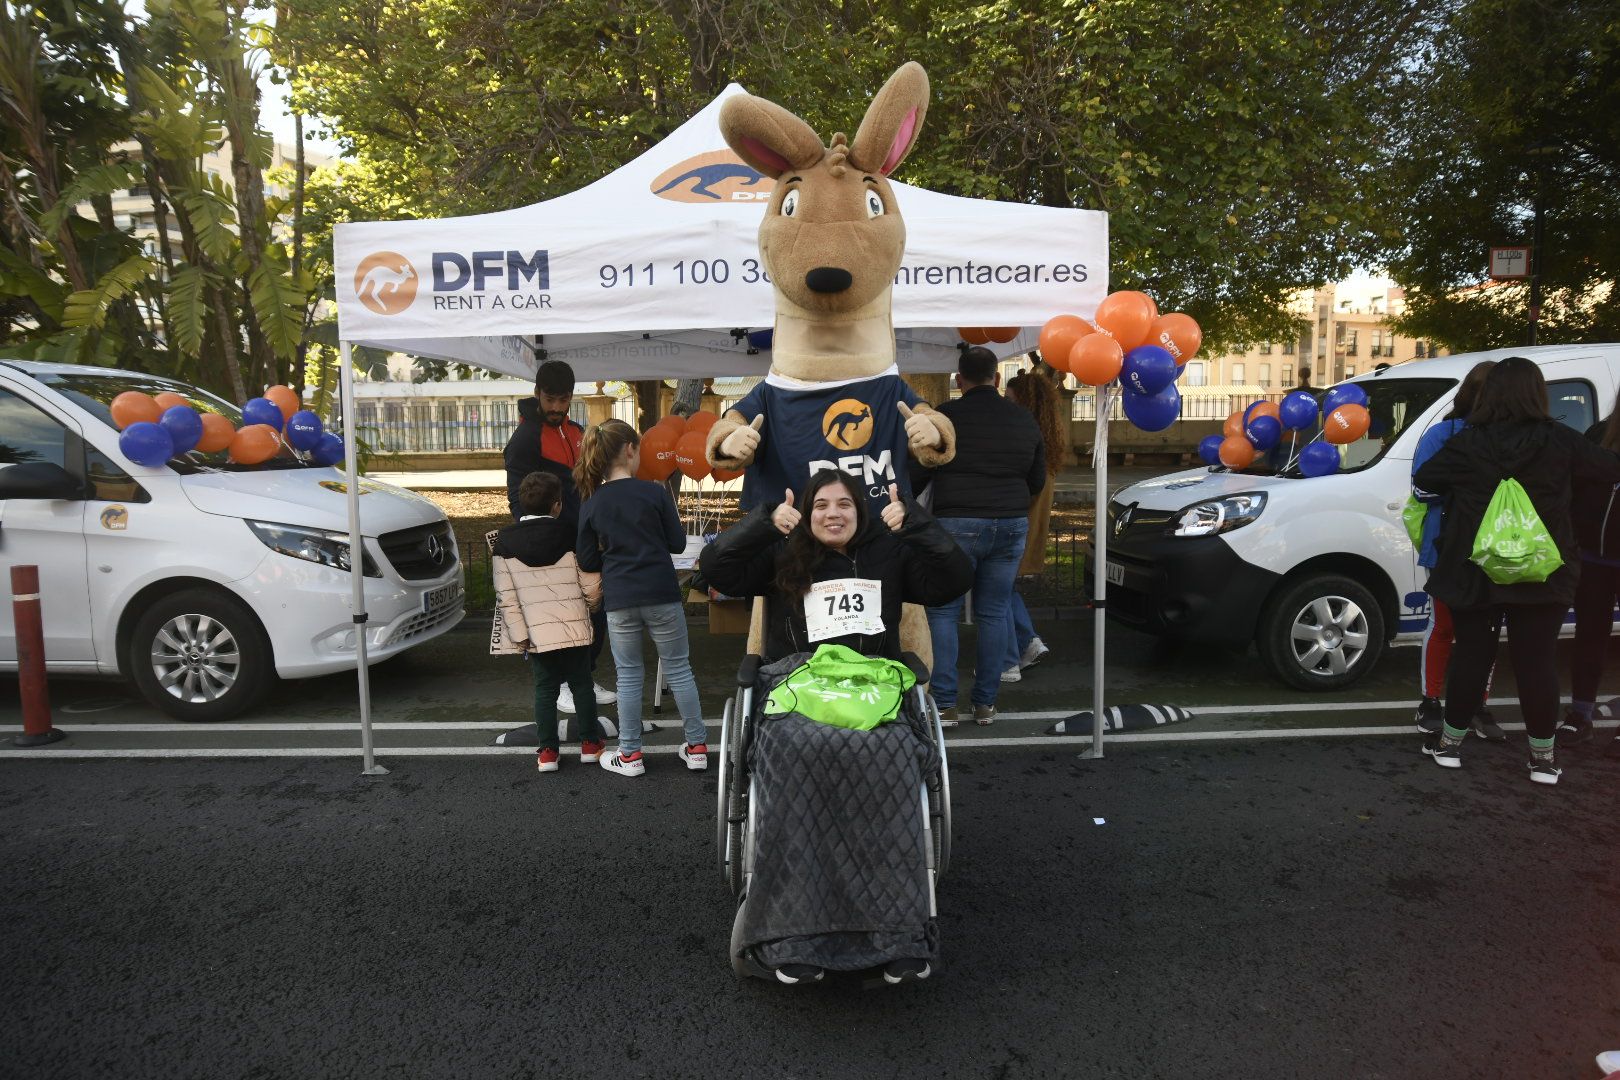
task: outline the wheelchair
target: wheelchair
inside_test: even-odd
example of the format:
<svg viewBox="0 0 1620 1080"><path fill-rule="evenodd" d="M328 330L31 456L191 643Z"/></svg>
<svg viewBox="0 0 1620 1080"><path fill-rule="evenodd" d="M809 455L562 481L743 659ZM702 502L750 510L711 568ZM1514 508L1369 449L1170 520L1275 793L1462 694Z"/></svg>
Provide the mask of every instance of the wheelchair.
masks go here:
<svg viewBox="0 0 1620 1080"><path fill-rule="evenodd" d="M716 838L718 869L740 906L748 893L755 863L756 805L754 781L749 768L749 749L768 688L760 686L760 670L764 663L762 656L751 652L743 661L737 673L737 694L725 702L721 721L717 783ZM927 859L928 915L937 918L936 888L950 864L952 840L951 792L943 725L938 708L923 688L930 672L917 655L907 652L901 658L917 679L906 707L915 709L924 730L930 733L938 764L926 776L917 794L925 836L921 845ZM732 961L737 977L770 977L733 947Z"/></svg>

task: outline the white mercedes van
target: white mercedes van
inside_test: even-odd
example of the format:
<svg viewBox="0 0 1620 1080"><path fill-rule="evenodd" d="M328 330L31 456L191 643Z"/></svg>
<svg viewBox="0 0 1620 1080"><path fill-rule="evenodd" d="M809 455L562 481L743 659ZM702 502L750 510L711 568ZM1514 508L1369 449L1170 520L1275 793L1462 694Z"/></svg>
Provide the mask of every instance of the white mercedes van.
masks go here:
<svg viewBox="0 0 1620 1080"><path fill-rule="evenodd" d="M0 566L35 564L39 567L47 669L52 673L123 675L155 706L183 720L224 720L251 706L275 680L333 673L355 665L346 487L337 469L304 465L287 452L256 467L232 464L225 455L190 452L154 469L132 463L121 454L109 404L122 391L173 392L240 424L239 408L196 388L169 379L114 369L0 360ZM451 526L435 503L400 488L362 480L361 511L369 660L377 662L446 632L463 618L463 577ZM16 634L9 615L0 616L0 672L17 670Z"/></svg>
<svg viewBox="0 0 1620 1080"><path fill-rule="evenodd" d="M1425 577L1400 516L1410 492L1412 458L1423 431L1445 415L1462 377L1479 361L1517 355L1533 358L1546 376L1553 415L1580 432L1609 414L1620 382L1620 344L1505 349L1407 363L1355 378L1369 396L1372 425L1365 437L1341 449L1341 471L1321 478L1209 467L1171 474L1122 489L1107 506L1107 611L1123 624L1165 637L1224 644L1254 643L1267 666L1285 682L1304 689L1327 690L1349 685L1372 668L1388 644L1419 641L1430 614Z"/></svg>

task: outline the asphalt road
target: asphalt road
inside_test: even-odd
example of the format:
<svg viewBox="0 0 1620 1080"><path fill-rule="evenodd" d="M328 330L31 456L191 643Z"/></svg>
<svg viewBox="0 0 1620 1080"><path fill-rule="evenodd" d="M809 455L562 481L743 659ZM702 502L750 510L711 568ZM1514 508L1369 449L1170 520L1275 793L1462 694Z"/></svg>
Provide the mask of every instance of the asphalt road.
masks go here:
<svg viewBox="0 0 1620 1080"><path fill-rule="evenodd" d="M732 908L712 862L713 775L689 775L663 756L637 781L576 764L541 778L526 758L400 758L387 778L360 779L350 761L10 761L0 773L3 854L0 1073L8 1077L1112 1077L1588 1078L1595 1052L1620 1047L1620 862L1616 856L1618 759L1572 753L1565 784L1548 790L1526 781L1519 749L1470 744L1460 773L1434 768L1411 736L1121 748L1099 763L1056 749L968 749L954 754L957 856L940 894L945 970L922 986L872 992L845 983L797 991L734 980L725 955Z"/></svg>

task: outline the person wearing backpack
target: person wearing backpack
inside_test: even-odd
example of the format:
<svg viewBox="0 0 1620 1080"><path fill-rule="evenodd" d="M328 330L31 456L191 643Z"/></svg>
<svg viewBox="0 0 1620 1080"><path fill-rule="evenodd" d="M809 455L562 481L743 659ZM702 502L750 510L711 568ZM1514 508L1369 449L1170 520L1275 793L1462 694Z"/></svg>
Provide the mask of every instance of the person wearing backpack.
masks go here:
<svg viewBox="0 0 1620 1080"><path fill-rule="evenodd" d="M1446 519L1426 591L1452 609L1455 643L1446 682L1445 714L1441 731L1426 738L1423 749L1439 766L1460 768L1460 749L1494 663L1501 625L1505 625L1530 747L1529 776L1535 783L1556 784L1561 774L1554 753L1559 701L1555 642L1576 590L1579 574L1578 549L1571 515L1572 487L1577 480L1620 484L1620 458L1551 418L1545 381L1537 365L1522 356L1502 360L1485 378L1465 429L1457 433L1414 474L1413 485L1418 493L1442 497ZM1528 550L1521 567L1509 565Z"/></svg>
<svg viewBox="0 0 1620 1080"><path fill-rule="evenodd" d="M1620 589L1620 486L1583 477L1575 483L1573 511L1580 549L1581 583L1575 602L1576 629L1571 662L1572 702L1557 730L1558 745L1580 744L1591 738L1593 713L1613 626L1613 612ZM1586 433L1587 439L1611 452L1620 453L1620 399L1609 418L1594 425ZM1620 738L1611 741L1608 754L1620 754Z"/></svg>
<svg viewBox="0 0 1620 1080"><path fill-rule="evenodd" d="M1433 734L1441 730L1444 710L1441 699L1454 642L1451 610L1443 601L1431 596L1429 621L1422 642L1420 668L1421 699L1415 717L1417 728L1425 734ZM1496 361L1482 361L1474 366L1462 380L1447 416L1424 432L1414 453L1412 470L1413 474L1456 434L1464 429L1480 388ZM1432 571L1438 559L1438 543L1444 518L1444 509L1440 499L1435 497L1427 502L1417 543L1419 566ZM1473 733L1489 741L1506 741L1506 735L1484 707L1483 702L1471 721Z"/></svg>

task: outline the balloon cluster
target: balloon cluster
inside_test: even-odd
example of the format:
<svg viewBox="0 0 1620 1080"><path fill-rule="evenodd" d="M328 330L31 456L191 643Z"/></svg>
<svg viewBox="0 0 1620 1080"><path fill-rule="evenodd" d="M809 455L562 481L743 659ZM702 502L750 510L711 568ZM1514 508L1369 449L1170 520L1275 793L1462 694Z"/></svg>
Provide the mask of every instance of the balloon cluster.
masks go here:
<svg viewBox="0 0 1620 1080"><path fill-rule="evenodd" d="M670 415L662 418L642 436L638 478L659 482L665 481L678 469L682 474L695 481L711 476L718 481L729 481L741 476L742 470L712 469L706 459L705 448L710 429L719 418L711 412L699 411L686 418Z"/></svg>
<svg viewBox="0 0 1620 1080"><path fill-rule="evenodd" d="M325 430L317 414L301 408L298 396L291 388L277 384L243 405L240 431L224 415L196 410L185 397L168 391L154 395L129 390L115 397L110 406L112 419L120 431L119 444L122 454L136 464L157 468L174 457L196 450L209 453L227 450L231 461L251 465L267 461L279 451L283 436L293 449L308 454L317 465L333 465L344 459L343 439Z"/></svg>
<svg viewBox="0 0 1620 1080"><path fill-rule="evenodd" d="M1257 401L1228 415L1221 434L1208 436L1198 444L1199 459L1212 466L1219 464L1236 470L1248 467L1258 454L1274 449L1280 443L1284 431L1298 432L1322 423L1322 442L1313 441L1300 450L1297 461L1302 474L1308 477L1326 476L1340 469L1340 456L1336 447L1353 442L1365 435L1370 425L1369 399L1359 385L1348 383L1331 388L1320 401L1304 390L1292 391L1279 403Z"/></svg>
<svg viewBox="0 0 1620 1080"><path fill-rule="evenodd" d="M1117 291L1106 296L1090 322L1070 313L1052 317L1041 330L1039 348L1044 360L1056 370L1069 372L1084 384L1100 388L1118 380L1124 390L1123 405L1128 420L1145 431L1162 431L1180 416L1180 394L1175 384L1186 362L1196 354L1202 342L1202 332L1196 321L1184 313L1160 314L1152 297L1137 291Z"/></svg>
<svg viewBox="0 0 1620 1080"><path fill-rule="evenodd" d="M1012 341L1019 333L1019 327L963 327L956 329L960 339L968 345L981 346L991 343L1003 344Z"/></svg>

